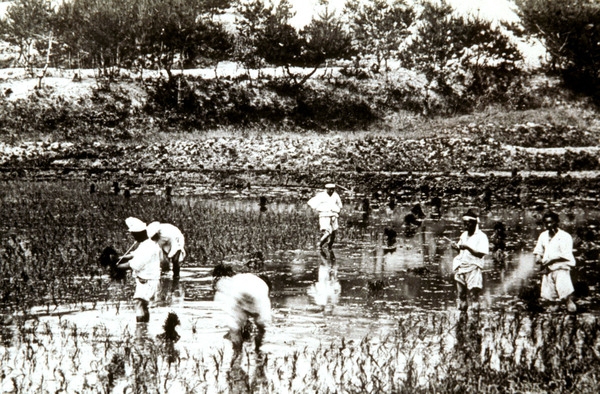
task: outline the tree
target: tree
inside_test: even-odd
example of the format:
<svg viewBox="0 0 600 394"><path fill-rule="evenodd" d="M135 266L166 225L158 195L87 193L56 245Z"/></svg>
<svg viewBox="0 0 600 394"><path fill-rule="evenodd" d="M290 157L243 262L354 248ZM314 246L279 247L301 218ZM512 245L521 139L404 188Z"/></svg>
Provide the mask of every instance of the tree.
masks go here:
<svg viewBox="0 0 600 394"><path fill-rule="evenodd" d="M304 43L301 39L296 29L289 24L289 20L294 16L290 3L286 0L282 0L278 5L266 19L262 28L256 32L256 53L269 64L284 67L288 76L293 76L289 66L299 65Z"/></svg>
<svg viewBox="0 0 600 394"><path fill-rule="evenodd" d="M82 56L84 52L82 44L83 40L82 27L80 22L83 18L81 7L77 7L77 1L65 2L60 4L56 11L56 16L54 20L54 27L56 32L57 38L61 45L60 51L67 56L67 60L70 67L72 66L72 59L75 57L78 69L82 67Z"/></svg>
<svg viewBox="0 0 600 394"><path fill-rule="evenodd" d="M234 39L232 35L226 31L222 25L209 19L200 21L195 38L198 46L199 55L202 59L206 60L214 65L215 77L218 79L217 69L219 62L229 59L231 57L234 47Z"/></svg>
<svg viewBox="0 0 600 394"><path fill-rule="evenodd" d="M136 10L137 20L137 27L135 31L135 41L141 55L140 63L143 67L148 59L160 70L164 70L167 75L167 80L164 86L176 95L177 106L181 107L184 102L184 96L187 86L187 82L184 73L185 68L196 65L199 59L211 61L215 66L215 74L218 63L222 60L228 58L233 46L231 35L217 22L213 20L213 16L219 6L229 4L225 1L213 1L208 3L203 0L139 0L138 6ZM176 75L172 72L175 67L179 67L180 73ZM161 80L157 84L164 84Z"/></svg>
<svg viewBox="0 0 600 394"><path fill-rule="evenodd" d="M200 17L202 10L202 0L169 0L165 1L155 0L149 18L153 20L148 21L151 27L145 41L147 46L151 46L153 53L157 54L158 66L166 71L169 79L173 78L172 70L174 65L178 64L182 72L187 65L191 63L198 53L198 44L197 39Z"/></svg>
<svg viewBox="0 0 600 394"><path fill-rule="evenodd" d="M250 76L250 69L260 69L263 65L263 59L259 52L258 45L260 33L264 30L267 23L273 12L273 5L267 4L262 0L251 0L247 1L239 0L236 6L236 27L237 31L234 54L235 60L240 63L246 68L248 76Z"/></svg>
<svg viewBox="0 0 600 394"><path fill-rule="evenodd" d="M19 56L17 63L23 61L25 66L31 75L35 75L33 69L36 63L37 56L42 50L42 55L45 55L45 66L39 81L39 86L41 86L41 82L50 61L51 50L54 39L51 21L54 13L49 0L17 0L7 8L1 32L4 40L19 47Z"/></svg>
<svg viewBox="0 0 600 394"><path fill-rule="evenodd" d="M288 0L281 0L276 7L261 0L252 0L238 3L237 10L238 14L237 25L238 30L236 48L236 59L248 69L259 69L266 63L283 68L288 78L292 79L297 87L302 85L329 59L348 58L352 52L351 37L343 28L341 21L331 13L327 8L310 22L302 31L298 32L289 22L294 15ZM293 73L290 68L294 66L313 69L302 76Z"/></svg>
<svg viewBox="0 0 600 394"><path fill-rule="evenodd" d="M424 2L424 7L419 17L418 26L415 36L409 39L407 44L399 54L403 66L417 71L425 76L428 82L427 89L433 93L445 98L451 105L446 110L451 112L471 110L479 100L502 99L511 83L520 75L519 63L523 58L516 47L497 27L493 27L491 22L475 17L454 16L452 7L443 1L437 4ZM425 112L430 112L433 106L427 95L425 101Z"/></svg>
<svg viewBox="0 0 600 394"><path fill-rule="evenodd" d="M587 0L518 0L517 3L522 22L527 31L541 38L550 57L550 63L554 70L560 73L566 85L573 90L593 96L596 101L600 100L600 5L597 1Z"/></svg>
<svg viewBox="0 0 600 394"><path fill-rule="evenodd" d="M233 3L236 0L203 0L202 6L203 12L207 14L211 20L212 20L215 15L219 14L223 14L226 10L231 8Z"/></svg>
<svg viewBox="0 0 600 394"><path fill-rule="evenodd" d="M355 52L352 43L352 36L344 29L343 24L340 19L330 12L327 6L324 10L311 20L311 22L299 33L304 42L303 52L301 56L301 64L305 67L313 67L312 71L305 75L299 83L300 85L310 78L318 68L329 60L334 59L349 59Z"/></svg>
<svg viewBox="0 0 600 394"><path fill-rule="evenodd" d="M370 0L366 1L356 0L348 0L345 5L344 12L349 21L356 47L361 57L375 56L375 65L377 70L381 70L382 62L387 71L387 63L399 49L400 45L410 33L409 28L415 20L415 11L406 4L404 0L395 0L390 3L388 0Z"/></svg>
<svg viewBox="0 0 600 394"><path fill-rule="evenodd" d="M65 16L73 18L68 21L66 29L68 32L69 26L78 26L76 32L80 34L73 42L75 46L79 46L79 51L88 54L92 64L98 71L97 77L107 89L110 82L120 71L122 65L136 57L136 48L134 39L136 22L135 7L135 0L73 0L73 9L65 12Z"/></svg>

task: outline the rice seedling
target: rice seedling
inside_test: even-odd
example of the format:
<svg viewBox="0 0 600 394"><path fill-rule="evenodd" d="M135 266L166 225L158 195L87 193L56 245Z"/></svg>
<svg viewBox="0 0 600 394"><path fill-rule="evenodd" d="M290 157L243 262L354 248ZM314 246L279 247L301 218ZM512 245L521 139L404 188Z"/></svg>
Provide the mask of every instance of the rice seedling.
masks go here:
<svg viewBox="0 0 600 394"><path fill-rule="evenodd" d="M89 309L125 315L133 287L127 282L116 287L98 260L106 245L122 252L129 247L123 219L130 216L176 223L188 237L189 265L210 265L227 260L239 260L242 267L251 259L266 260L276 252L305 248L314 244L316 219L292 203L261 211L233 201L213 201L173 196L169 199L137 192L128 199L107 191L111 186L99 184L94 194L83 183L7 182L1 196L5 208L0 212L1 234L1 316L11 316L12 323L1 328L0 369L3 390L10 392L54 392L107 393L116 391L170 393L266 392L271 393L366 393L501 392L518 391L541 392L596 392L600 378L600 323L594 314L566 315L495 309L476 314L460 315L452 310L396 312L394 329L385 334L370 335L357 341L340 337L311 346L279 348L259 358L247 344L239 364L231 366L229 350L219 346L193 346L202 340L198 318L191 323L188 340L177 340L176 321L172 316L165 338L138 338L124 327L80 326L65 315L54 325L48 319L76 310ZM379 227L370 224L364 231L346 232L341 242L380 241L387 222ZM393 287L384 279L376 279L371 287L382 296Z"/></svg>
<svg viewBox="0 0 600 394"><path fill-rule="evenodd" d="M77 183L65 184L8 182L3 194L4 208L0 214L4 229L2 236L2 271L3 310L25 312L35 305L44 305L48 314L63 304L81 305L85 302L95 302L115 298L103 274L107 271L98 263L105 246L112 246L113 250L124 252L128 246L123 219L132 216L177 223L186 235L190 264L213 264L233 255L245 255L256 256L265 252L291 249L311 244L314 236L312 218L297 210L257 212L229 205L183 199L176 203L157 196L139 196L126 201L111 194L97 192L92 195Z"/></svg>
<svg viewBox="0 0 600 394"><path fill-rule="evenodd" d="M227 390L244 388L243 393L261 387L267 392L279 393L322 392L366 393L385 392L445 392L458 390L466 392L501 392L511 390L535 390L558 393L568 391L593 392L598 382L599 320L593 316L579 318L542 315L531 318L518 315L499 313L468 318L465 322L452 313L410 314L399 319L397 329L384 337L366 337L361 342L349 343L342 340L277 355L270 355L260 362L247 350L240 365L228 368L224 351L217 349L209 355L200 350L180 349L182 357L174 365L157 341L149 340L141 344L133 337L114 338L108 341L82 341L75 328L68 324L62 326L70 333L62 338L23 333L22 346L3 348L1 356L3 384L14 384L19 392L37 391L42 387L71 392L109 392L118 386L136 392L169 392L174 389L181 389L185 392L233 392ZM440 340L440 332L446 333L446 340ZM66 348L72 357L63 357ZM85 353L85 359L73 356Z"/></svg>

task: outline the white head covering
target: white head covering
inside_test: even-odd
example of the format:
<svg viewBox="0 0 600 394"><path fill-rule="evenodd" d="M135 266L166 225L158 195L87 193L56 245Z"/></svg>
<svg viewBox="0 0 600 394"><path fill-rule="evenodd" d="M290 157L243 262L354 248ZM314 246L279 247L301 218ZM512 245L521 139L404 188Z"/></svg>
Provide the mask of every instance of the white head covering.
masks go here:
<svg viewBox="0 0 600 394"><path fill-rule="evenodd" d="M462 220L465 221L474 221L478 223L479 223L479 219L476 213L470 209L462 216Z"/></svg>
<svg viewBox="0 0 600 394"><path fill-rule="evenodd" d="M160 222L156 221L149 223L146 230L147 232L148 237L151 238L157 234L159 232L160 228Z"/></svg>
<svg viewBox="0 0 600 394"><path fill-rule="evenodd" d="M326 189L335 188L335 184L331 183L329 183L325 185L325 187Z"/></svg>
<svg viewBox="0 0 600 394"><path fill-rule="evenodd" d="M128 217L125 221L128 228L129 232L141 232L145 230L146 230L146 223L145 223L139 219L134 217Z"/></svg>

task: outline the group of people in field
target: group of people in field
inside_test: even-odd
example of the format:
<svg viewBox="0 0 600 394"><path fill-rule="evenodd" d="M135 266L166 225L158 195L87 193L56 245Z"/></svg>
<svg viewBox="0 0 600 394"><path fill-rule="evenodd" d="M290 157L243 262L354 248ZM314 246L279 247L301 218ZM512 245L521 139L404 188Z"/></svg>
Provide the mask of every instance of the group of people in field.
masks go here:
<svg viewBox="0 0 600 394"><path fill-rule="evenodd" d="M130 217L125 220L129 231L136 242L137 248L121 257L117 269L131 269L136 282L135 292L133 296L136 313L136 322L146 324L149 320L149 303L157 294L162 273L167 272L172 268L174 286L178 282L180 274L180 267L186 255L185 250L185 239L181 231L175 226L167 223L153 222L148 225L138 218Z"/></svg>
<svg viewBox="0 0 600 394"><path fill-rule="evenodd" d="M156 222L147 225L139 219L131 217L126 219L126 224L137 245L137 249L122 256L119 268L132 270L136 283L134 298L137 322L144 323L149 321L148 305L159 289L161 274L173 266L173 277L175 281L179 278L180 266L185 257L183 234L173 225ZM229 267L218 265L213 271L213 288L215 292L215 300L229 316L227 336L232 343L235 356L241 353L244 337L244 330L249 319L253 319L257 329L255 340L256 351L260 351L266 329L271 320L270 283L267 278L249 273L237 274ZM569 312L575 312L577 307L574 301L574 289L570 275L571 268L575 266L572 237L559 227L559 218L556 213L549 211L542 216L546 230L539 235L533 254L542 272L541 297L546 300L564 302ZM457 306L462 312L470 308L479 310L479 299L483 286L484 257L490 253L490 243L488 237L479 227L479 216L472 210L468 210L462 217L464 229L457 242L452 242L450 246L459 253L453 260L452 267L458 295ZM323 190L308 201L308 206L318 212L320 234L317 245L327 270L323 270L323 278L331 279L331 267L335 265L333 247L339 227L339 215L343 206L335 184L328 183ZM495 234L504 228L494 229ZM491 250L495 254L501 251Z"/></svg>
<svg viewBox="0 0 600 394"><path fill-rule="evenodd" d="M133 297L135 308L136 321L141 332L145 332L144 325L150 320L149 303L158 296L161 285L161 278L172 269L173 287L179 282L180 268L186 255L185 248L185 239L181 231L176 226L166 223L154 222L147 224L138 218L130 217L125 220L128 230L136 242L134 250L123 255L119 260L118 269L131 269L136 285ZM258 332L255 338L257 353L260 349L266 329L271 319L270 284L267 278L248 273L236 275L230 267L219 265L213 271L213 288L216 292L215 299L227 313L229 330L228 337L232 342L235 356L241 354L246 324L250 317L254 320Z"/></svg>
<svg viewBox="0 0 600 394"><path fill-rule="evenodd" d="M541 299L553 302L557 301L564 302L569 312L576 312L577 307L574 301L574 288L569 271L576 263L573 253L573 241L570 234L559 228L559 216L555 212L547 211L542 218L546 230L540 234L533 252L535 262L539 267L542 274L541 289ZM460 310L467 310L470 300L474 309L479 309L479 299L483 286L482 270L485 256L490 253L490 247L487 235L479 229L479 218L475 212L468 210L462 218L465 229L458 241L450 245L460 253L454 258L452 268L457 286L458 300L458 306ZM496 259L503 260L502 248L498 248L494 251ZM503 226L495 226L494 235L505 232ZM503 243L502 237L496 237Z"/></svg>

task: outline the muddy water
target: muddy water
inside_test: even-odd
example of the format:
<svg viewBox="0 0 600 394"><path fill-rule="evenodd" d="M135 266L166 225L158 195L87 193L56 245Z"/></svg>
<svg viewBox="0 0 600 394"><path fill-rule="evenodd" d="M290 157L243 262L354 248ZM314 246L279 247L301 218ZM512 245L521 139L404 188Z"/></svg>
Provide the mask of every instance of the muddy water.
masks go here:
<svg viewBox="0 0 600 394"><path fill-rule="evenodd" d="M451 269L451 262L456 253L450 248L448 239L457 240L462 230L462 207L451 207L443 210L441 217L433 216L429 207L424 207L425 217L420 225L408 229L403 220L412 206L397 206L393 211L387 207L363 212L358 201L347 203L349 210L341 219L340 237L334 248L335 262L324 258L315 250L293 250L279 251L266 257L265 270L273 283L274 329L270 336L270 347L280 347L306 345L341 337L359 339L366 335L384 332L396 324L396 319L401 313L454 310L456 295ZM520 295L524 286L538 286L539 275L533 263L532 250L541 231L541 211L505 208L485 212L481 218L480 228L490 236L495 223L502 222L506 228L506 264L501 267L494 263L491 257L485 257L483 308L489 310L519 311L524 309L524 301ZM187 269L181 282L185 293L185 303L201 302L209 303L212 296L207 270L196 271ZM562 208L557 206L552 208L560 212L562 227L574 235L600 217L600 211L592 209ZM255 204L239 201L219 202L225 209L257 209ZM580 265L577 271L598 269L592 261L586 261L580 250L576 251ZM394 247L388 247L383 233L386 228L394 228L398 233ZM589 312L596 312L593 295L580 300L583 309ZM303 208L292 203L269 206L281 211ZM593 291L597 283L587 283ZM231 263L235 265L238 260L232 257Z"/></svg>
<svg viewBox="0 0 600 394"><path fill-rule="evenodd" d="M335 262L332 267L337 271L337 278L343 290L338 305L351 303L367 307L380 301L395 303L404 308L422 308L445 309L454 302L451 262L456 253L450 247L449 239L456 241L463 230L461 218L464 208L450 208L444 212L441 218L425 217L421 225L412 227L412 231L405 231L404 218L410 207L401 206L393 210L372 211L368 217L355 210L341 218L339 239L334 248ZM484 271L485 288L490 308L496 306L507 292L517 292L530 277L536 277L532 253L537 237L543 230L541 226L541 212L534 210L513 210L508 208L484 213L481 218L480 228L491 237L494 223L501 222L506 226L506 266L502 268L495 265L491 257L486 255ZM306 292L318 279L319 267L327 262L315 250L297 250L279 251L267 257L265 268L274 283L274 299L283 305L311 308L312 303ZM561 213L561 227L577 238L576 234L579 229L600 218L600 211L592 209L572 209ZM386 227L397 230L397 239L392 248L386 247L383 234ZM188 283L186 289L187 295L194 294L194 298L205 299L205 292L194 283ZM369 292L369 283L384 281L381 291ZM238 209L255 209L252 205L238 201L230 204ZM291 206L282 204L274 209L287 210ZM580 257L578 261L585 265L589 264ZM232 258L232 264L236 264L236 259Z"/></svg>
<svg viewBox="0 0 600 394"><path fill-rule="evenodd" d="M339 239L334 248L335 262L324 258L315 249L277 251L266 256L265 269L272 282L273 324L267 335L265 347L268 352L285 352L291 347L310 346L341 338L358 341L366 335L386 334L394 327L403 313L454 310L456 303L455 285L452 278L451 263L455 253L450 247L448 239L457 240L461 232L463 207L445 207L438 218L429 207L424 206L425 216L420 225L408 228L403 221L412 206L398 206L392 210L385 206L365 212L361 210L359 201L348 201L346 211L340 221ZM482 215L480 226L490 237L495 222L503 222L507 230L505 267L498 267L488 256L485 263L483 310L523 310L523 301L519 294L524 285L535 284L539 276L533 264L532 251L540 231L541 211L503 208L490 210ZM213 295L209 267L186 266L182 271L180 290L168 304L156 304L151 311L152 319L148 329L151 335L159 334L168 311L175 311L181 319L181 343L196 347L227 347L223 314L212 302ZM58 317L89 327L104 325L112 332L127 330L134 334L135 328L133 312L128 301L117 304L89 306L89 310L76 310L52 311L42 318L50 324L59 323ZM599 210L554 207L560 212L562 227L573 234L600 217ZM214 203L227 210L257 210L256 203L242 200L228 200ZM597 303L591 290L591 295L579 300L584 311L597 313ZM305 208L302 204L290 203L270 204L269 209L283 211ZM389 248L383 235L386 228L397 230L396 244ZM578 262L588 270L598 269L580 256ZM240 259L232 255L231 264L239 264ZM588 283L592 291L597 283Z"/></svg>
<svg viewBox="0 0 600 394"><path fill-rule="evenodd" d="M426 322L431 311L448 325L447 346L451 348L456 341L453 330L459 317L455 307L455 288L450 267L455 253L450 247L448 239L457 240L461 231L461 217L465 207L451 206L443 209L440 217L433 216L430 207L424 205L425 217L419 226L407 227L403 221L412 206L402 205L392 210L385 206L364 213L360 201L346 201L347 210L341 216L339 238L334 248L335 263L321 256L316 249L283 250L267 254L264 269L272 281L273 322L265 338L264 351L274 357L340 340L359 342L366 336L383 337L410 319L421 316ZM79 386L99 384L97 359L102 360L103 343L108 336L121 341L130 338L155 338L162 332L164 320L169 312L176 312L181 322L177 329L181 337L177 344L183 360L194 360L209 354L221 354L224 361L231 356L231 345L225 338L225 314L212 302L211 267L199 267L189 264L183 267L180 288L165 302L152 304L150 322L141 333L136 326L134 312L130 301L113 301L34 309L37 319L29 319L26 324L34 328L32 337L44 345L34 354L39 360L35 369L30 360L19 354L19 338L14 341L15 357L10 348L3 348L7 359L13 358L21 362L32 387L60 387L58 378L48 380L47 372L57 368L64 370L66 361L73 363L74 378L80 378ZM540 231L541 210L508 208L495 208L481 216L481 229L490 236L495 223L502 222L506 228L506 265L498 266L488 256L484 271L483 320L492 328L497 322L497 316L517 316L526 306L520 291L527 285L536 285L539 276L533 264L532 251ZM600 210L554 206L561 216L562 227L578 238L588 230L587 244L577 241L578 272L586 281L590 293L577 299L581 315L595 318L600 310L596 293L598 273L597 254L587 252L595 246L597 236L590 241L589 234L597 234L596 224L600 219ZM225 210L259 210L256 202L230 199L212 202ZM291 202L268 205L269 209L283 212L306 209L304 204ZM386 228L397 231L396 243L390 247L384 234ZM79 338L76 357L62 342ZM244 268L242 256L231 256L230 262L238 268ZM496 344L488 337L480 344L496 350ZM124 291L117 285L113 285L115 294ZM116 384L127 384L123 379Z"/></svg>

